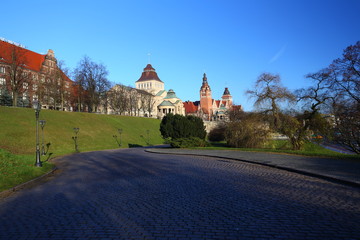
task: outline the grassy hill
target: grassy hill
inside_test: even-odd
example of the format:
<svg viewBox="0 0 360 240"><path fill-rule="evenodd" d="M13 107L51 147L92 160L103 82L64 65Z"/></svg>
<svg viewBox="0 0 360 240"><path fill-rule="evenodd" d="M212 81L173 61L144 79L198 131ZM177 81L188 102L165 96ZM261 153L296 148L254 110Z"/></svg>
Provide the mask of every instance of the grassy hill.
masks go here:
<svg viewBox="0 0 360 240"><path fill-rule="evenodd" d="M48 110L41 110L39 119L47 120L44 130L44 143L49 145L47 155L42 157L44 164L42 168L34 168L36 139L35 133L36 129L35 113L33 109L5 107L0 107L0 191L10 188L16 185L34 178L50 170L54 166L46 160L59 156L75 152L74 142L72 138L75 135L72 128L76 127L80 128L78 135L78 148L80 152L89 151L119 148L118 143L113 136L118 135L117 141L120 141L118 129L122 129L121 143L123 148L134 146L141 146L162 144L163 140L159 130L160 120L156 119L113 115L106 115L72 112L64 112ZM42 135L40 130L40 144Z"/></svg>
<svg viewBox="0 0 360 240"><path fill-rule="evenodd" d="M122 147L128 147L128 144L146 146L148 140L150 145L161 144L163 141L159 129L160 121L156 119L124 116L95 114L72 112L64 112L48 110L41 110L39 119L47 120L44 130L45 143L50 143L49 152L53 153L53 156L74 152L74 142L72 138L74 135L73 128L76 127L80 128L78 135L79 152L88 151L119 148L113 135L117 135L120 141L117 129L122 128ZM0 107L0 148L15 154L32 154L35 150L35 114L33 109L19 108ZM149 139L146 131L149 130Z"/></svg>

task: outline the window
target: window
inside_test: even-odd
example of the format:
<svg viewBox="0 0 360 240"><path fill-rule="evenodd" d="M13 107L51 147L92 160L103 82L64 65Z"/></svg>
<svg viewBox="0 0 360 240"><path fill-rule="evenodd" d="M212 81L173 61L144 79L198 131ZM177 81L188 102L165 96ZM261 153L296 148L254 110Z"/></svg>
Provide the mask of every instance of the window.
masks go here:
<svg viewBox="0 0 360 240"><path fill-rule="evenodd" d="M29 85L27 82L24 82L23 84L23 88L27 90Z"/></svg>
<svg viewBox="0 0 360 240"><path fill-rule="evenodd" d="M37 91L38 87L38 85L36 84L33 85L33 90L36 91Z"/></svg>
<svg viewBox="0 0 360 240"><path fill-rule="evenodd" d="M0 78L0 85L5 85L6 81L5 78Z"/></svg>
<svg viewBox="0 0 360 240"><path fill-rule="evenodd" d="M0 73L5 73L5 67L1 66L0 69Z"/></svg>

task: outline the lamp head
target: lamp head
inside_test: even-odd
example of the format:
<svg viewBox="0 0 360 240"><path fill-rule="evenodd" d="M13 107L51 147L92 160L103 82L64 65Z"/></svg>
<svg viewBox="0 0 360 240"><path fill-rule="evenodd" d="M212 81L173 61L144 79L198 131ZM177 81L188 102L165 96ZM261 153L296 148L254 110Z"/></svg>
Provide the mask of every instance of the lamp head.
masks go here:
<svg viewBox="0 0 360 240"><path fill-rule="evenodd" d="M73 128L74 133L77 134L79 132L79 128Z"/></svg>
<svg viewBox="0 0 360 240"><path fill-rule="evenodd" d="M36 99L34 100L32 105L34 110L36 111L40 111L41 110L41 106L40 102Z"/></svg>
<svg viewBox="0 0 360 240"><path fill-rule="evenodd" d="M45 126L46 122L45 120L39 120L40 126L43 128Z"/></svg>

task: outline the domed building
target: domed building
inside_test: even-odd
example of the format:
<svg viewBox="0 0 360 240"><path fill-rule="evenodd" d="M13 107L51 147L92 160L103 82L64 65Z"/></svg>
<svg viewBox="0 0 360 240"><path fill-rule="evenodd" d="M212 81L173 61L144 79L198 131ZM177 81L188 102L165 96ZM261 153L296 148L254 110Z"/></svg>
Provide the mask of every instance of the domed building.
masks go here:
<svg viewBox="0 0 360 240"><path fill-rule="evenodd" d="M183 103L176 95L174 91L171 88L167 93L167 94L163 99L162 103L158 105L158 117L161 118L167 114L170 113L174 114L185 115L185 113Z"/></svg>
<svg viewBox="0 0 360 240"><path fill-rule="evenodd" d="M142 73L140 77L135 83L136 89L145 91L151 94L153 98L152 102L153 110L149 117L155 117L160 118L164 117L168 113L176 114L185 115L185 111L183 103L175 94L174 90L171 89L167 92L164 87L164 82L160 80L155 70L151 64L147 64Z"/></svg>
<svg viewBox="0 0 360 240"><path fill-rule="evenodd" d="M151 64L147 64L147 65L144 69L141 76L140 77L136 82L136 89L144 90L155 95L161 91L164 90L164 82L161 81L152 65Z"/></svg>

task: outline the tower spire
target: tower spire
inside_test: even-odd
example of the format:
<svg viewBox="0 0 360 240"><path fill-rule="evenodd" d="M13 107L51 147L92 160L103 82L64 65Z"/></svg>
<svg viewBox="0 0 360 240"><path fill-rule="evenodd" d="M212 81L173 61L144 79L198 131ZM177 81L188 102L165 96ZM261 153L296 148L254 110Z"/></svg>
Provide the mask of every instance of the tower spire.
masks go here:
<svg viewBox="0 0 360 240"><path fill-rule="evenodd" d="M203 80L202 87L207 86L208 86L207 77L206 78L206 73L204 73L203 76Z"/></svg>

